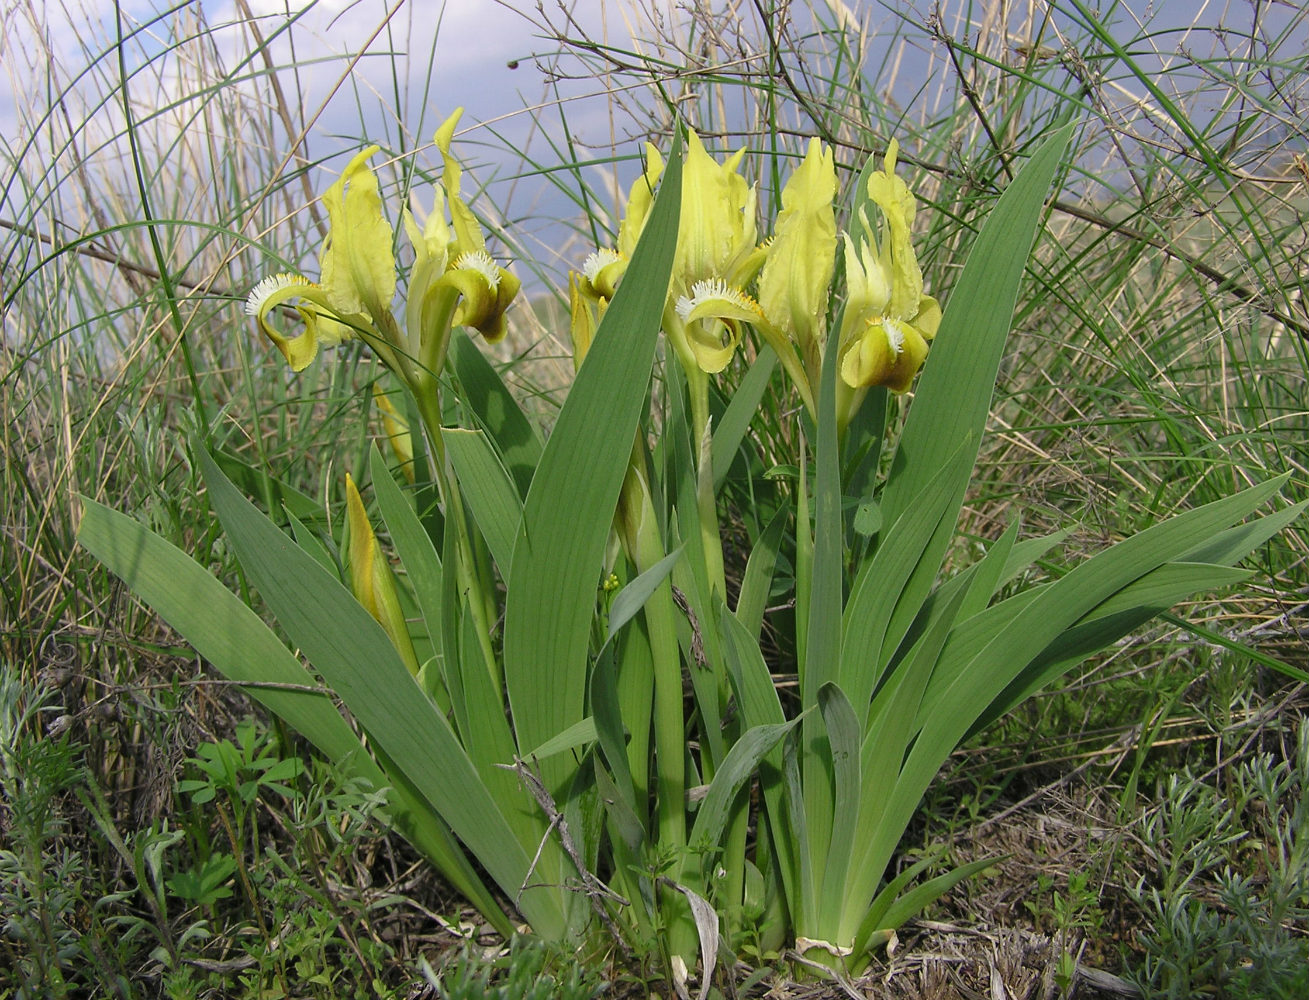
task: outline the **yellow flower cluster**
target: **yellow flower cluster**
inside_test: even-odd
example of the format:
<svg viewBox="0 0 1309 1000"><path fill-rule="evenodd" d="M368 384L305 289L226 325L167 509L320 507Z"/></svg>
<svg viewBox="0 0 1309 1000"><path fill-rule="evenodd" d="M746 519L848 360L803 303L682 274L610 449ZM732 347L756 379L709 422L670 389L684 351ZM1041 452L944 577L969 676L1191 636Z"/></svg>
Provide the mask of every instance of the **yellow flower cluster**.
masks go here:
<svg viewBox="0 0 1309 1000"><path fill-rule="evenodd" d="M421 228L406 208L401 221L415 256L406 294L403 329L391 311L397 285L392 226L385 216L376 178L367 162L379 149L372 145L355 156L322 198L329 217L329 232L320 255L320 280L316 283L295 274L280 274L260 282L248 297L247 311L296 372L308 367L322 347L361 337L393 371L411 386L440 372L453 325L471 326L493 342L506 333L505 311L520 288L519 281L490 257L480 225L460 194L461 167L449 149L462 108L444 122L434 137L445 163L442 179L435 187L433 208ZM286 304L295 307L303 328L289 336L272 323L273 311Z"/></svg>
<svg viewBox="0 0 1309 1000"><path fill-rule="evenodd" d="M807 406L811 408L828 337L827 326L838 243L843 245L847 295L836 347L847 417L868 388L882 385L897 393L908 391L940 323L941 309L934 298L924 294L922 274L910 240L916 202L904 181L895 174L898 144L891 141L881 170L871 175L864 197L877 216L871 220L865 207L857 220L864 235L857 239L837 232L835 206L838 186L832 151L815 139L783 189L772 240L759 245L756 224L756 193L739 173L744 149L718 163L693 131L689 135L684 171L679 234L663 330L688 372L718 373L728 366L747 325L776 350ZM647 167L629 193L627 212L619 228L617 249L598 249L570 279L574 359L580 365L605 307L619 284L650 209L653 190L664 165L657 151L647 144Z"/></svg>

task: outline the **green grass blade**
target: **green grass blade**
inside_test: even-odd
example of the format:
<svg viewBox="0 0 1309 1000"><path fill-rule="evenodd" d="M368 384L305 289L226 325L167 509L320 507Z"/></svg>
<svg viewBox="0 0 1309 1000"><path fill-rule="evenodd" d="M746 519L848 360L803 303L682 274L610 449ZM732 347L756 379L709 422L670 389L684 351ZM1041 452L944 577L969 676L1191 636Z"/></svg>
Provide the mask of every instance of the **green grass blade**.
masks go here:
<svg viewBox="0 0 1309 1000"><path fill-rule="evenodd" d="M1215 645L1252 660L1267 668L1277 672L1300 684L1309 684L1309 672L1294 666L1253 647L1235 640L1216 631L1182 619L1170 614L1160 614L1161 618Z"/></svg>
<svg viewBox="0 0 1309 1000"><path fill-rule="evenodd" d="M611 640L616 632L629 622L638 613L661 583L667 578L680 558L682 551L679 547L627 584L614 598L610 608L608 628L608 636Z"/></svg>
<svg viewBox="0 0 1309 1000"><path fill-rule="evenodd" d="M637 815L637 796L624 728L625 715L619 697L617 682L616 650L613 645L607 643L598 658L590 681L590 698L597 739L608 768L606 773L632 816ZM644 711L637 714L632 724L649 727L650 711L647 698ZM626 656L630 640L630 633L629 640L620 644ZM640 819L642 838L644 840L644 819ZM644 817L645 809L643 803L639 813Z"/></svg>
<svg viewBox="0 0 1309 1000"><path fill-rule="evenodd" d="M747 779L753 774L762 758L779 743L803 718L799 716L785 723L756 726L746 731L731 747L711 782L698 811L688 843L694 848L705 846L712 847L718 844L737 793Z"/></svg>
<svg viewBox="0 0 1309 1000"><path fill-rule="evenodd" d="M748 632L755 637L759 636L775 572L777 559L784 530L789 518L789 511L784 505L779 507L751 550L742 579L735 615Z"/></svg>
<svg viewBox="0 0 1309 1000"><path fill-rule="evenodd" d="M713 434L711 450L715 489L720 488L727 475L744 438L759 410L761 402L771 383L771 377L777 363L777 354L765 345L759 351L758 356L737 387Z"/></svg>
<svg viewBox="0 0 1309 1000"><path fill-rule="evenodd" d="M836 414L836 350L828 350L824 359L820 383L813 512L814 539L803 667L799 674L802 710L819 707L818 693L826 684L838 682L842 664L842 620L844 571L842 497L840 479L840 460ZM826 894L826 865L833 859L828 851L834 836L835 795L840 782L834 772L835 747L829 746L824 715L812 711L802 727L803 757L801 762L806 820L810 837L811 865L816 887ZM829 912L821 901L815 911L825 917Z"/></svg>
<svg viewBox="0 0 1309 1000"><path fill-rule="evenodd" d="M861 726L856 714L840 688L835 683L827 683L818 692L819 709L825 726L832 763L833 785L833 803L830 843L827 847L817 912L823 917L818 930L824 940L839 940L836 935L843 906L850 893L847 882L853 847L859 834L861 787Z"/></svg>
<svg viewBox="0 0 1309 1000"><path fill-rule="evenodd" d="M855 941L855 953L860 954L868 947L876 931L890 931L898 928L960 882L996 864L996 858L985 858L967 864L928 881L901 895L888 893L885 900L879 898L858 931Z"/></svg>

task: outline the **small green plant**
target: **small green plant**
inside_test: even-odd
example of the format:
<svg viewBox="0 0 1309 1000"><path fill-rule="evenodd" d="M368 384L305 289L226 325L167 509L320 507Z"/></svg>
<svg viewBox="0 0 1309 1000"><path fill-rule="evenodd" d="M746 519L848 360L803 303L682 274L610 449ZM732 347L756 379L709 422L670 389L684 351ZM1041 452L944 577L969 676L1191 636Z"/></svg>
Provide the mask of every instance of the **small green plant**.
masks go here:
<svg viewBox="0 0 1309 1000"><path fill-rule="evenodd" d="M193 834L192 865L169 876L166 886L182 900L207 908L233 894L230 882L238 872L238 858L243 856L248 838L256 857L261 850L256 807L261 793L273 792L287 799L295 797L297 791L286 783L302 775L305 767L297 757L280 757L265 731L249 719L236 726L236 741L224 740L202 744L186 763L190 771L199 775L179 781L176 787L197 809L189 828ZM199 817L216 811L225 827L221 840L228 850L214 849L206 825ZM243 870L240 877L248 883L249 875Z"/></svg>
<svg viewBox="0 0 1309 1000"><path fill-rule="evenodd" d="M1098 931L1105 920L1099 904L1100 894L1092 883L1093 874L1086 871L1068 872L1066 890L1059 890L1053 877L1044 873L1037 876L1036 899L1025 901L1024 906L1031 913L1037 924L1051 934L1056 955L1055 977L1062 990L1069 991L1075 979L1079 956L1079 943L1086 935Z"/></svg>
<svg viewBox="0 0 1309 1000"><path fill-rule="evenodd" d="M0 978L22 1000L65 995L79 983L78 966L87 959L81 933L77 925L85 873L83 857L60 841L68 823L60 803L83 778L80 750L58 723L59 709L50 691L28 688L7 664L0 673L0 825L0 912L3 916L0 945L7 971Z"/></svg>
<svg viewBox="0 0 1309 1000"><path fill-rule="evenodd" d="M83 759L83 746L70 737L71 718L64 713L56 692L28 682L6 665L0 674L0 995L26 1000L97 994L129 996L131 971L152 939L152 923L131 910L132 892L116 882L104 862L113 855L106 844L94 837L95 826L85 822L85 808L94 788Z"/></svg>
<svg viewBox="0 0 1309 1000"><path fill-rule="evenodd" d="M384 798L382 791L362 787L357 779L344 778L322 760L308 768L297 756L287 756L271 732L249 719L236 725L235 738L201 744L186 762L190 776L179 781L176 788L195 806L169 846L184 838L189 848L165 883L175 898L190 907L203 909L208 919L192 922L192 948L236 928L245 960L235 982L221 981L230 995L258 997L293 987L298 995L342 997L390 995L376 974L390 954L386 946L367 933L366 901L342 898L328 887L351 863L359 838L373 835L372 818ZM220 983L220 977L193 975L176 959L176 949L155 951L170 989L179 996ZM259 812L278 810L296 835L285 845L271 845L261 831Z"/></svg>
<svg viewBox="0 0 1309 1000"><path fill-rule="evenodd" d="M1309 918L1309 725L1301 724L1291 755L1276 763L1268 753L1238 764L1225 795L1189 773L1168 782L1156 812L1137 823L1143 840L1159 860L1159 872L1135 886L1134 897L1146 916L1147 929L1139 935L1140 957L1135 960L1136 978L1148 996L1172 999L1211 995L1238 1000L1302 998L1309 989L1309 943L1302 932ZM1252 868L1256 875L1239 874Z"/></svg>

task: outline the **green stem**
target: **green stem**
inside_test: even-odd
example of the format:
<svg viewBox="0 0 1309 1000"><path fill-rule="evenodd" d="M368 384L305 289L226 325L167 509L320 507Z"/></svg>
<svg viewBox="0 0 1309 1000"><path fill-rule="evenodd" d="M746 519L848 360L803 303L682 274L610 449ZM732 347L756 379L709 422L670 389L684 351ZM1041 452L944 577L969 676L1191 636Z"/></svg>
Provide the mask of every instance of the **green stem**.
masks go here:
<svg viewBox="0 0 1309 1000"><path fill-rule="evenodd" d="M712 463L708 392L709 388L708 376L697 368L693 372L688 370L693 437L692 446L696 451L697 473L697 505L705 569L711 592L715 590L725 602L727 596L722 543L718 524Z"/></svg>
<svg viewBox="0 0 1309 1000"><path fill-rule="evenodd" d="M726 901L727 918L726 922L729 944L735 950L737 937L743 928L742 911L744 895L745 858L748 830L750 788L748 783L738 794L734 803L723 848L722 863L725 873L722 885L722 899Z"/></svg>
<svg viewBox="0 0 1309 1000"><path fill-rule="evenodd" d="M680 854L686 845L685 784L685 751L682 672L676 625L676 615L671 583L665 579L651 595L644 607L654 673L654 698L653 715L656 768L658 843ZM665 555L649 495L644 493L641 523L636 534L637 550L635 554L638 571L643 572L658 563Z"/></svg>
<svg viewBox="0 0 1309 1000"><path fill-rule="evenodd" d="M460 593L465 596L474 619L480 648L497 695L503 695L503 686L491 639L492 618L484 591L483 580L478 572L467 520L459 493L453 481L442 434L442 424L439 391L435 376L425 372L410 385L434 451L436 476L447 519L451 521L456 534L457 576Z"/></svg>

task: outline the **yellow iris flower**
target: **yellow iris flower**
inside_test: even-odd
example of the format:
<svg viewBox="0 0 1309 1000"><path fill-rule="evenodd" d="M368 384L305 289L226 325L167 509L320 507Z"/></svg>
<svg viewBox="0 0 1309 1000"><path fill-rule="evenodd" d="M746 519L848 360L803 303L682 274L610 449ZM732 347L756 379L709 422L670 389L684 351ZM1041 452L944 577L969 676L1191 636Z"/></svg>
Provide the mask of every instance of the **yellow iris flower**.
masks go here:
<svg viewBox="0 0 1309 1000"><path fill-rule="evenodd" d="M320 280L317 284L297 275L281 274L259 283L248 298L247 310L296 372L313 362L320 348L363 336L388 366L412 385L421 375L432 376L441 369L452 326L471 326L494 342L506 333L505 311L519 290L519 281L490 257L480 225L460 194L461 167L449 151L461 108L439 128L434 139L445 161L442 179L435 187L434 206L421 228L406 209L402 224L416 255L406 294L404 331L398 325L391 308L397 285L392 228L384 215L377 180L367 162L379 149L374 145L356 155L322 198L329 215L329 232L320 255ZM297 335L287 336L270 320L274 310L283 305L294 307L304 327Z"/></svg>
<svg viewBox="0 0 1309 1000"><path fill-rule="evenodd" d="M926 357L929 345L939 326L942 312L936 299L923 293L922 274L910 238L917 203L903 180L894 174L899 144L893 139L888 146L883 170L872 175L867 190L881 217L880 233L875 233L866 217L862 220L869 239L856 242L847 234L844 239L848 299L839 341L841 379L854 390L882 385L897 393L906 392Z"/></svg>

